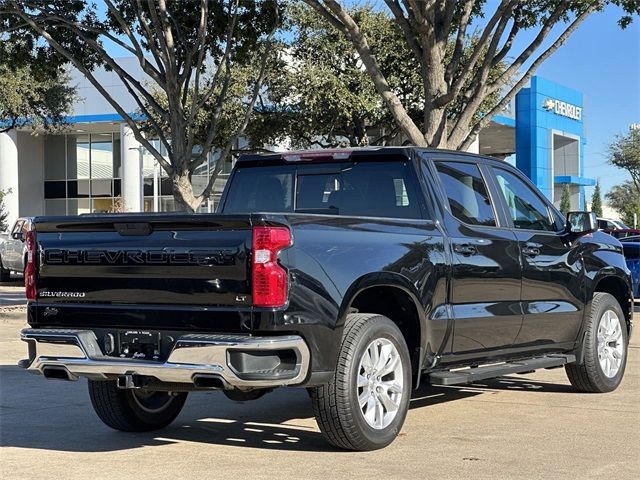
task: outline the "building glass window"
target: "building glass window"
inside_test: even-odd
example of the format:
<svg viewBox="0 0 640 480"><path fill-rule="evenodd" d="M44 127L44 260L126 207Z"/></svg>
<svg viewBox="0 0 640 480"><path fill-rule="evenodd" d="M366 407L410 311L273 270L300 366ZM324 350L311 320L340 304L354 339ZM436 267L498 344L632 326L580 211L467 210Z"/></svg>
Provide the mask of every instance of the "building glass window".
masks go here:
<svg viewBox="0 0 640 480"><path fill-rule="evenodd" d="M119 133L94 133L77 132L50 136L45 137L45 183L44 187L45 199L45 215L55 215L113 212L122 210L122 184L123 168L121 154L121 139ZM176 209L170 178L154 157L146 149L142 149L142 167L145 211L172 211ZM192 178L195 195L200 195L206 187L211 174L214 170L219 153L207 154L206 160L196 169ZM214 185L210 197L196 210L200 212L213 212L217 204L233 164L232 160L226 162ZM167 151L158 140L151 140L152 144L167 159ZM194 149L194 158L199 153Z"/></svg>
<svg viewBox="0 0 640 480"><path fill-rule="evenodd" d="M44 141L45 163L44 167L45 173L45 180L66 180L66 154L65 137L62 135L51 135L46 137Z"/></svg>
<svg viewBox="0 0 640 480"><path fill-rule="evenodd" d="M113 144L112 134L92 134L90 137L90 177L93 179L110 179L114 177Z"/></svg>
<svg viewBox="0 0 640 480"><path fill-rule="evenodd" d="M67 215L67 200L63 199L59 200L60 199L45 199L45 215Z"/></svg>
<svg viewBox="0 0 640 480"><path fill-rule="evenodd" d="M75 215L86 214L91 213L91 200L87 198L82 199L69 199L67 209L68 207L68 215Z"/></svg>
<svg viewBox="0 0 640 480"><path fill-rule="evenodd" d="M72 134L67 136L67 178L72 179L90 179L90 142L88 134Z"/></svg>
<svg viewBox="0 0 640 480"><path fill-rule="evenodd" d="M44 190L44 195L45 199L63 199L67 197L66 187L66 183L63 181L45 181Z"/></svg>
<svg viewBox="0 0 640 480"><path fill-rule="evenodd" d="M113 182L111 178L107 179L100 179L91 181L91 197L113 197Z"/></svg>
<svg viewBox="0 0 640 480"><path fill-rule="evenodd" d="M103 213L116 211L116 207L121 205L121 181L122 169L120 151L120 136L116 133L98 133L94 134L75 133L60 135L50 135L45 138L45 215L74 215L86 213Z"/></svg>

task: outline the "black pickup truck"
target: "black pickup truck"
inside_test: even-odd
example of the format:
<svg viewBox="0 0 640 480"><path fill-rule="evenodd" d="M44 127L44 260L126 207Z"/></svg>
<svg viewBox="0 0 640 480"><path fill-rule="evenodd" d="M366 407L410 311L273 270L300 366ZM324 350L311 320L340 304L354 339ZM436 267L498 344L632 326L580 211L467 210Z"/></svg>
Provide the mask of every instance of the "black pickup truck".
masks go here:
<svg viewBox="0 0 640 480"><path fill-rule="evenodd" d="M218 214L131 214L35 218L26 238L28 261L25 270L29 328L21 332L30 354L20 365L47 378L73 380L86 376L93 408L105 424L122 431L154 430L166 426L179 414L188 392L218 389L234 400L252 400L279 386L307 387L320 429L331 444L345 449L368 450L384 447L394 440L405 421L412 389L421 381L444 385L464 384L502 375L564 366L571 385L583 392L614 391L623 377L632 325L632 286L619 241L597 230L593 213L572 211L565 219L518 170L501 161L464 153L406 147L294 152L244 156L238 160L222 197Z"/></svg>

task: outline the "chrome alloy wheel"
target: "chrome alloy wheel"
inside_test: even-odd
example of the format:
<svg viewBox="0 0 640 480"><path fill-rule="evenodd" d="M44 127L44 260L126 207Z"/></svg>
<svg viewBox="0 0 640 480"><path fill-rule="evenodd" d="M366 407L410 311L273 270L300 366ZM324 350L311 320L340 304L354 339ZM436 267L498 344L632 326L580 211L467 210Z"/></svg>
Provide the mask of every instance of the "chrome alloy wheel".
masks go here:
<svg viewBox="0 0 640 480"><path fill-rule="evenodd" d="M379 338L370 343L363 353L358 369L357 388L360 410L368 425L377 430L383 429L390 425L396 416L401 403L404 390L404 382L402 361L398 350L390 340L383 338Z"/></svg>
<svg viewBox="0 0 640 480"><path fill-rule="evenodd" d="M609 378L615 377L620 369L624 355L624 346L623 341L622 326L619 318L615 311L611 310L606 310L602 316L599 323L597 335L597 347L598 357L601 369L604 375Z"/></svg>

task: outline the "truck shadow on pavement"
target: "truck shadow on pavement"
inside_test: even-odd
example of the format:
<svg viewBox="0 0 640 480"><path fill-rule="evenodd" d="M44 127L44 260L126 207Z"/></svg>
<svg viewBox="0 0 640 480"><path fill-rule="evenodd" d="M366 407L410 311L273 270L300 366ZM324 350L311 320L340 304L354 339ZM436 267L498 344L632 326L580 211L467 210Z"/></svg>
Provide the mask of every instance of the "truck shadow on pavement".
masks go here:
<svg viewBox="0 0 640 480"><path fill-rule="evenodd" d="M88 395L86 381L68 382L49 380L27 373L17 366L3 365L0 369L0 446L75 452L97 452L116 451L176 443L194 443L278 450L311 451L336 451L324 441L316 426L310 401L305 389L280 389L252 402L232 402L220 392L203 392L190 395L184 409L172 425L160 431L144 433L131 433L117 432L103 425L94 413ZM513 389L550 392L567 391L569 387L510 377L506 377L466 387L435 387L424 384L413 393L410 408L422 408L441 403L465 399L497 390ZM411 422L411 412L406 421Z"/></svg>

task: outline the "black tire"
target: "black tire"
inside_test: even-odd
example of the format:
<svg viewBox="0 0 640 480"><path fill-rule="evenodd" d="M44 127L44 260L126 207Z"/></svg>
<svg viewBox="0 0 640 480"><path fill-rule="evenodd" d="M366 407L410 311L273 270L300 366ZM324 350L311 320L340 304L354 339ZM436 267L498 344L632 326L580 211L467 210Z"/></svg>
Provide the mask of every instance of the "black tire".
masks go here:
<svg viewBox="0 0 640 480"><path fill-rule="evenodd" d="M2 266L2 261L0 257L0 282L9 282L11 278L10 275L10 270L6 269Z"/></svg>
<svg viewBox="0 0 640 480"><path fill-rule="evenodd" d="M327 441L338 448L363 451L375 450L389 445L399 433L404 422L408 410L412 387L411 364L407 346L404 337L396 325L388 318L375 314L350 314L347 319L344 329L336 372L332 380L327 384L309 389L315 416L320 429ZM402 366L402 393L395 416L385 428L373 428L365 418L365 413L360 409L358 393L360 388L357 383L361 360L369 346L375 341L385 339L391 342L395 348Z"/></svg>
<svg viewBox="0 0 640 480"><path fill-rule="evenodd" d="M187 393L182 393L171 395L166 392L147 392L139 390L126 389L119 389L114 381L97 381L89 380L88 385L91 402L98 417L108 426L114 429L127 432L142 432L156 430L166 427L175 419L182 409L186 400Z"/></svg>
<svg viewBox="0 0 640 480"><path fill-rule="evenodd" d="M591 311L586 321L583 349L584 356L582 364L573 363L565 366L565 370L571 384L578 390L582 392L597 393L609 392L615 390L621 382L624 374L627 359L628 341L627 325L623 311L615 297L607 293L597 292L594 296L591 307ZM619 320L621 332L622 357L620 367L614 376L607 376L599 360L598 343L598 330L602 319L607 311L614 312Z"/></svg>

